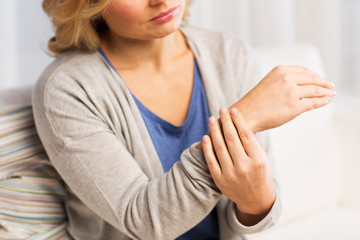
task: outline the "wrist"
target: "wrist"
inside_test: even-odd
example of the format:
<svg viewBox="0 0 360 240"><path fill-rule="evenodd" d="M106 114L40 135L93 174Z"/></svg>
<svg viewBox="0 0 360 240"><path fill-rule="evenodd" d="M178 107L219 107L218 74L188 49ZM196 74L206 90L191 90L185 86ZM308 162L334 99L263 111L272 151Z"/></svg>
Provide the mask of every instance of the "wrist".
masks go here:
<svg viewBox="0 0 360 240"><path fill-rule="evenodd" d="M258 126L258 120L250 109L248 102L247 103L246 99L242 98L231 106L230 108L234 108L238 109L239 113L240 111L247 125L252 131L254 133L256 133L260 131L259 127Z"/></svg>
<svg viewBox="0 0 360 240"><path fill-rule="evenodd" d="M238 206L236 204L235 210L236 216L239 222L244 225L247 226L253 226L255 225L265 218L269 212L270 212L271 208L267 210L267 211L260 214L256 214L256 215L246 213L239 210Z"/></svg>
<svg viewBox="0 0 360 240"><path fill-rule="evenodd" d="M273 193L269 192L270 195L264 199L260 205L249 207L244 208L242 204L240 203L236 203L235 201L235 208L236 216L239 222L246 226L251 226L256 224L266 217L268 215L272 208L276 200L276 193L274 188L272 192Z"/></svg>
<svg viewBox="0 0 360 240"><path fill-rule="evenodd" d="M262 220L268 215L271 210L273 206L275 201L271 204L271 206L257 213L249 213L245 212L240 209L238 204L235 203L235 211L236 217L240 223L246 226L253 226L260 222Z"/></svg>

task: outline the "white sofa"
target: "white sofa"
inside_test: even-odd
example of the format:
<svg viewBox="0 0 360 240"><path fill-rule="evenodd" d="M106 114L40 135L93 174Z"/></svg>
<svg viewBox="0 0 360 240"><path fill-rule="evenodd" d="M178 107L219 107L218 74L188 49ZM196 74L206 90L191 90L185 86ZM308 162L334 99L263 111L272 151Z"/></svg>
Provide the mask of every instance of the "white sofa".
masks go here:
<svg viewBox="0 0 360 240"><path fill-rule="evenodd" d="M360 240L360 156L360 102L356 103L351 99L346 99L339 94L336 101L325 108L305 113L293 121L272 131L274 148L277 159L277 174L279 178L281 189L281 196L283 204L283 213L279 223L276 227L258 234L248 235L249 240L333 240ZM259 59L261 59L264 66L264 72L279 64L296 64L306 66L319 72L324 73L319 55L316 49L310 46L297 46L286 48L266 48L258 49ZM30 103L30 93L31 87L10 91L0 91L0 107L12 104L23 104Z"/></svg>
<svg viewBox="0 0 360 240"><path fill-rule="evenodd" d="M255 240L360 240L360 234L360 108L360 100L357 102L350 98L346 98L340 93L330 105L323 108L305 113L294 120L278 128L271 130L276 157L277 169L283 206L283 213L279 222L276 227L258 234L248 235L248 239ZM279 64L294 65L303 65L324 75L321 59L317 50L311 46L295 46L284 48L262 48L257 51L260 59L266 71Z"/></svg>

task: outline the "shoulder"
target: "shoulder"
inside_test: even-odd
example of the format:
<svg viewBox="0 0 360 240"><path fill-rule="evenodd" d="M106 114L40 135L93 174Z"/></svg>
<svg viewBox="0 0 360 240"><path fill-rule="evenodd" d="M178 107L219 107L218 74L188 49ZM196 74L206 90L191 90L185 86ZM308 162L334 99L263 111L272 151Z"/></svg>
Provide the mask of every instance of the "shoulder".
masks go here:
<svg viewBox="0 0 360 240"><path fill-rule="evenodd" d="M237 56L238 57L243 57L247 54L251 54L251 47L246 43L243 40L229 36L223 33L211 30L204 29L187 25L183 25L181 29L190 44L196 46L196 48L202 52L206 52L209 54L217 54L221 53L227 57Z"/></svg>
<svg viewBox="0 0 360 240"><path fill-rule="evenodd" d="M106 64L103 60L99 53L95 52L69 51L58 56L43 72L35 85L33 92L33 103L37 104L42 103L46 104L49 99L64 97L65 95L74 96L86 95L86 91L97 88L95 84L99 84L100 78L104 78L106 74L110 74Z"/></svg>
<svg viewBox="0 0 360 240"><path fill-rule="evenodd" d="M44 71L33 88L32 97L32 103L34 116L38 125L45 125L52 129L57 123L58 128L62 127L60 123L67 124L69 118L92 119L97 119L104 123L107 109L112 109L112 106L114 97L122 99L124 90L118 86L119 84L114 83L114 75L108 67L99 53L69 52L57 57Z"/></svg>
<svg viewBox="0 0 360 240"><path fill-rule="evenodd" d="M77 79L77 76L87 74L85 73L91 74L95 71L101 71L105 66L97 52L70 51L57 56L56 58L43 72L40 76L36 84L36 87L45 87L49 85L53 84L58 81L60 82L65 80L69 78Z"/></svg>

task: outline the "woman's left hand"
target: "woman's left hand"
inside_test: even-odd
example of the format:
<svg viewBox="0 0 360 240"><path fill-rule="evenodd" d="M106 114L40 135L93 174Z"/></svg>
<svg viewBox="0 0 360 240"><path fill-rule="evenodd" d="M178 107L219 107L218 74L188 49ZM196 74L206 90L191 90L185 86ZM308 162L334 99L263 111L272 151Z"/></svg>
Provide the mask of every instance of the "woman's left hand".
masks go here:
<svg viewBox="0 0 360 240"><path fill-rule="evenodd" d="M204 154L210 171L215 183L222 193L235 203L237 208L237 216L240 222L246 225L251 225L255 224L263 218L270 210L275 200L275 193L271 171L266 153L261 147L250 128L248 128L240 112L235 108L231 109L231 114L227 108L220 109L220 118L219 122L215 117L210 117L209 121L210 131L210 137L205 135L202 142Z"/></svg>

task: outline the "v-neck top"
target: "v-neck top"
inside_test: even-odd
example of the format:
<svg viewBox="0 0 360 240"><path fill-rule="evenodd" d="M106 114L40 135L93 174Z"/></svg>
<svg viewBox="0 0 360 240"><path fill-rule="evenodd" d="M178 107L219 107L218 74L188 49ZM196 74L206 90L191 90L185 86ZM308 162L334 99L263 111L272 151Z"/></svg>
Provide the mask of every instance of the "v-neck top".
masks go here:
<svg viewBox="0 0 360 240"><path fill-rule="evenodd" d="M208 123L209 113L206 96L202 80L197 64L196 60L194 60L194 68L193 85L191 99L186 119L181 126L177 126L165 120L154 113L149 109L132 93L134 99L141 114L161 162L164 172L168 172L176 162L180 160L181 153L195 142L201 141L202 136L209 131ZM177 238L177 240L190 240L213 239L219 239L219 232L216 208L214 208L206 218L193 228L186 233ZM111 67L117 72L117 71L100 47L99 51Z"/></svg>

